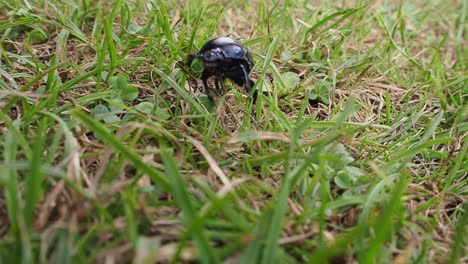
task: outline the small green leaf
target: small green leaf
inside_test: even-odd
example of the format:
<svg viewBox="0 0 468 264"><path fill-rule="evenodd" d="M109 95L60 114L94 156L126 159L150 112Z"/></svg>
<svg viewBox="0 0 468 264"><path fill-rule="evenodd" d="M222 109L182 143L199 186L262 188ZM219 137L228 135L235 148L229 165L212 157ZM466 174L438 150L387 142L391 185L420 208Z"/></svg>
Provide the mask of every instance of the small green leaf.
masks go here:
<svg viewBox="0 0 468 264"><path fill-rule="evenodd" d="M319 49L314 49L314 51L309 52L309 54L310 58L314 61L320 61L322 58L322 51Z"/></svg>
<svg viewBox="0 0 468 264"><path fill-rule="evenodd" d="M120 122L120 119L117 115L110 113L109 114L104 116L104 122L109 123L113 123Z"/></svg>
<svg viewBox="0 0 468 264"><path fill-rule="evenodd" d="M343 170L338 171L334 179L335 183L341 188L345 189L349 189L352 185L354 183L361 177L365 175L365 174L361 169L351 166L345 166Z"/></svg>
<svg viewBox="0 0 468 264"><path fill-rule="evenodd" d="M91 113L94 118L99 120L101 116L106 114L110 112L109 111L107 107L105 105L99 104L98 106L97 104L93 110L91 110Z"/></svg>
<svg viewBox="0 0 468 264"><path fill-rule="evenodd" d="M299 75L297 73L291 72L287 72L283 74L282 75L282 76L284 83L286 87L291 89L296 87L300 81Z"/></svg>
<svg viewBox="0 0 468 264"><path fill-rule="evenodd" d="M40 95L44 94L46 90L46 86L40 86L35 92L36 94L40 94Z"/></svg>
<svg viewBox="0 0 468 264"><path fill-rule="evenodd" d="M344 169L344 170L351 178L354 181L358 180L361 177L365 175L365 172L362 170L356 167L350 166L346 166Z"/></svg>
<svg viewBox="0 0 468 264"><path fill-rule="evenodd" d="M318 95L315 93L311 92L309 95L309 99L312 100L317 100L318 99Z"/></svg>
<svg viewBox="0 0 468 264"><path fill-rule="evenodd" d="M109 74L110 73L106 71L102 71L101 73L101 77L104 81L105 80L108 78ZM109 81L110 83L110 80Z"/></svg>
<svg viewBox="0 0 468 264"><path fill-rule="evenodd" d="M124 89L121 92L122 98L125 100L133 101L134 100L138 97L139 91L137 87L130 85L126 85Z"/></svg>
<svg viewBox="0 0 468 264"><path fill-rule="evenodd" d="M299 75L293 72L287 72L280 75L283 81L284 85L284 88L279 85L276 86L276 89L279 96L285 95L290 93L296 88L300 81Z"/></svg>
<svg viewBox="0 0 468 264"><path fill-rule="evenodd" d="M161 119L166 120L170 118L171 116L165 109L161 108L157 108L155 112L155 116Z"/></svg>
<svg viewBox="0 0 468 264"><path fill-rule="evenodd" d="M284 50L281 54L281 58L283 62L287 62L293 58L293 56L292 52L288 50Z"/></svg>
<svg viewBox="0 0 468 264"><path fill-rule="evenodd" d="M115 104L109 104L109 109L111 113L118 114L122 113L124 109L121 107L117 105L121 104L119 105L125 105L124 101L123 100L120 96L116 96L111 99L112 102L115 102Z"/></svg>
<svg viewBox="0 0 468 264"><path fill-rule="evenodd" d="M135 106L136 110L137 110L144 113L148 113L148 114L152 113L155 108L155 105L149 102L142 102Z"/></svg>
<svg viewBox="0 0 468 264"><path fill-rule="evenodd" d="M124 90L128 84L128 75L122 73L115 76L113 76L109 77L108 84L110 88L117 90Z"/></svg>
<svg viewBox="0 0 468 264"><path fill-rule="evenodd" d="M336 142L325 147L330 153L331 156L335 158L334 162L331 165L332 168L336 170L340 170L344 168L347 165L354 161L354 159L351 155L346 149L344 145L340 143L336 144Z"/></svg>
<svg viewBox="0 0 468 264"><path fill-rule="evenodd" d="M334 176L334 181L337 186L343 189L347 189L351 186L352 180L347 173L343 171L339 171L335 177Z"/></svg>
<svg viewBox="0 0 468 264"><path fill-rule="evenodd" d="M97 120L102 120L107 123L112 123L121 121L120 120L120 118L116 115L110 112L108 108L105 105L99 104L91 111L92 116Z"/></svg>
<svg viewBox="0 0 468 264"><path fill-rule="evenodd" d="M330 104L329 94L329 90L331 85L328 81L324 81L320 80L316 82L314 86L311 90L309 94L309 99L312 100L318 100L326 104Z"/></svg>
<svg viewBox="0 0 468 264"><path fill-rule="evenodd" d="M47 34L46 36L44 32L41 32L37 30L33 30L28 33L28 41L32 44L38 44L43 43L48 40Z"/></svg>

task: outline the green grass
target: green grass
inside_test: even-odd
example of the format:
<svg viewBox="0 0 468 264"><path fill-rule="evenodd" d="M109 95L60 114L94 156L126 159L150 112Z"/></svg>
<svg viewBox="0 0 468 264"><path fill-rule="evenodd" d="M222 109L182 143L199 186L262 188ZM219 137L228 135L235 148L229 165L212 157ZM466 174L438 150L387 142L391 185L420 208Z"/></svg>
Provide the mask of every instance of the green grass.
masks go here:
<svg viewBox="0 0 468 264"><path fill-rule="evenodd" d="M62 1L29 1L7 0L0 2L0 263L102 263L109 260L121 263L177 263L181 262L220 263L447 263L463 263L467 260L467 200L468 134L467 1L344 1L270 1ZM211 105L197 79L201 64L185 65L186 58L211 38L227 34L243 43L253 55L255 66L252 76L260 93L256 104L245 91L226 81L226 92Z"/></svg>

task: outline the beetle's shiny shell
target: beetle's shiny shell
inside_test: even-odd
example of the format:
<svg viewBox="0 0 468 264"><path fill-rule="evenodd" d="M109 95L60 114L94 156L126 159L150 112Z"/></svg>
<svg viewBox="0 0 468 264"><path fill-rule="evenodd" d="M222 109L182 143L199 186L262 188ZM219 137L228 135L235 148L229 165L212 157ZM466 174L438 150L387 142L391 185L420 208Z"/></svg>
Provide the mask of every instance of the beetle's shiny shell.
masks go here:
<svg viewBox="0 0 468 264"><path fill-rule="evenodd" d="M204 68L200 78L202 81L208 96L213 103L215 98L209 93L214 90L210 88L208 84L208 79L214 76L215 77L214 84L217 92L223 92L222 83L224 79L229 79L240 87L244 87L247 92L250 92L255 83L248 77L254 65L253 61L248 52L242 45L233 39L228 37L219 37L206 42L198 52L190 54L187 59L188 65L191 65L194 59L202 59ZM253 95L253 100L256 101L256 91Z"/></svg>
<svg viewBox="0 0 468 264"><path fill-rule="evenodd" d="M212 51L217 51L223 54L224 58L231 59L245 59L247 54L247 50L241 46L241 44L231 38L227 37L219 37L209 41L200 49L199 54L203 54Z"/></svg>

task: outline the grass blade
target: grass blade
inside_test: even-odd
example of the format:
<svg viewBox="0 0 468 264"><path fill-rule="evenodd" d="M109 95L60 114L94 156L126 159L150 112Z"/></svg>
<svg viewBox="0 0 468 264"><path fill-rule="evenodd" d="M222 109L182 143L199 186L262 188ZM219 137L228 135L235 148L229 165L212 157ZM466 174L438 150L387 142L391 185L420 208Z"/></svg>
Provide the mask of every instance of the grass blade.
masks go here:
<svg viewBox="0 0 468 264"><path fill-rule="evenodd" d="M72 113L85 124L91 130L96 133L115 149L121 153L139 169L141 170L164 189L169 189L169 182L165 176L160 172L150 166L146 163L137 155L130 149L126 146L116 137L109 132L103 125L91 118L87 115L80 111L76 110Z"/></svg>
<svg viewBox="0 0 468 264"><path fill-rule="evenodd" d="M174 195L176 202L183 212L183 218L186 223L194 229L193 233L194 233L196 243L199 250L202 263L218 263L217 258L212 249L204 229L201 220L194 207L192 206L187 187L185 181L180 173L177 165L174 160L170 151L164 148L161 152L162 157L165 167L165 172L171 181L172 191Z"/></svg>

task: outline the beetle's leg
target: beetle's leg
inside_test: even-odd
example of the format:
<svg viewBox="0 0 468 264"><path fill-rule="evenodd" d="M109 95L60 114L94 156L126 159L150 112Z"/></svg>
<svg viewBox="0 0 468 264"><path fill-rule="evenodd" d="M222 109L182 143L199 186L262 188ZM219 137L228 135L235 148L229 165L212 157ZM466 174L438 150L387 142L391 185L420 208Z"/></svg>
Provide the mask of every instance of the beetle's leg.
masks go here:
<svg viewBox="0 0 468 264"><path fill-rule="evenodd" d="M212 74L205 69L202 73L201 80L202 80L206 95L209 97L210 101L215 102L213 97L211 93L212 89L208 86L208 81L207 83L208 78L212 76Z"/></svg>
<svg viewBox="0 0 468 264"><path fill-rule="evenodd" d="M243 72L244 81L245 89L248 91L246 92L250 92L250 88L251 89L249 80L247 71L244 65L242 64L240 64L240 66Z"/></svg>
<svg viewBox="0 0 468 264"><path fill-rule="evenodd" d="M244 75L242 69L235 69L235 71L230 72L226 77L232 81L237 85L240 87L244 87L245 82Z"/></svg>
<svg viewBox="0 0 468 264"><path fill-rule="evenodd" d="M205 90L205 94L207 95L211 102L214 102L214 99L211 93L211 89L209 87L207 83L207 80L205 79L201 80L203 81L204 88Z"/></svg>
<svg viewBox="0 0 468 264"><path fill-rule="evenodd" d="M218 95L221 94L222 94L221 82L219 78L216 78L215 81L216 91Z"/></svg>
<svg viewBox="0 0 468 264"><path fill-rule="evenodd" d="M240 65L240 66L243 72L245 81L245 88L247 92L250 92L254 85L255 85L254 81L249 78L248 74L246 67L242 62ZM253 94L253 103L255 103L257 98L257 90L255 90Z"/></svg>
<svg viewBox="0 0 468 264"><path fill-rule="evenodd" d="M216 75L215 80L216 90L218 94L219 95L225 94L224 93L225 90L224 87L223 77L222 76Z"/></svg>

